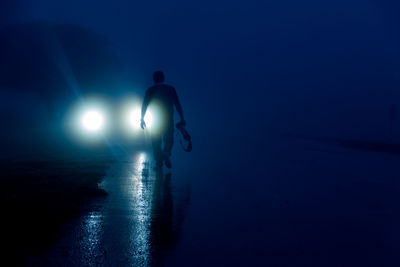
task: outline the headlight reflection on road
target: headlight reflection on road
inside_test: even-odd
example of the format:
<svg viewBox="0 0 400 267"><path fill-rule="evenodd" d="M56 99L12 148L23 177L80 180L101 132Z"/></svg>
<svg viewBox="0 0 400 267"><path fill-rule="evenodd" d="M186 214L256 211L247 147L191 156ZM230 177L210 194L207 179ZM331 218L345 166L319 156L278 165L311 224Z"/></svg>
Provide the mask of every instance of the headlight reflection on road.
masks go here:
<svg viewBox="0 0 400 267"><path fill-rule="evenodd" d="M132 248L129 250L138 252L133 259L134 266L139 265L149 265L150 257L150 228L151 222L152 200L152 194L154 189L151 182L148 181L149 175L148 173L149 169L149 159L146 152L139 152L135 157L132 173L133 175L131 182L132 187L130 187L131 193L132 213L136 227L131 234L131 242Z"/></svg>

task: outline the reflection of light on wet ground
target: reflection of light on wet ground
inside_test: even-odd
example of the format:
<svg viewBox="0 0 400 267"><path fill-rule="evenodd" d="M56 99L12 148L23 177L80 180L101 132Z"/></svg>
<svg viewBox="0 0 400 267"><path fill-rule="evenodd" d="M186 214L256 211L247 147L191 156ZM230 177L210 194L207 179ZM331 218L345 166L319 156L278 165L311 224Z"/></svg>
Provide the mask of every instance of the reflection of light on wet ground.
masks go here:
<svg viewBox="0 0 400 267"><path fill-rule="evenodd" d="M104 262L106 255L104 252L102 241L104 221L103 210L95 208L84 216L75 220L71 221L71 224L67 225L65 230L66 232L63 238L54 246L37 257L32 259L33 260L26 265L33 266L101 266Z"/></svg>
<svg viewBox="0 0 400 267"><path fill-rule="evenodd" d="M133 177L134 180L140 182L142 177L141 176L142 172L146 169L148 168L149 160L147 154L144 152L139 152L135 157L133 166L134 170Z"/></svg>
<svg viewBox="0 0 400 267"><path fill-rule="evenodd" d="M149 160L146 153L143 152L136 155L133 168L132 178L134 182L133 186L132 195L134 200L132 203L133 207L131 208L135 211L134 218L136 226L131 234L133 256L134 258L134 263L147 266L150 262L150 232L151 210L151 202L152 188L145 182L148 182Z"/></svg>
<svg viewBox="0 0 400 267"><path fill-rule="evenodd" d="M178 204L178 208L174 214L170 182L171 174L163 176L162 172L153 170L151 166L151 156L145 152L139 152L127 161L120 161L112 165L103 181L99 186L109 194L106 198L99 200L84 209L88 212L70 223L61 241L56 244L42 256L36 259L37 265L66 266L152 266L164 263L164 252L172 248L181 225L184 210L178 198L174 204ZM173 214L177 215L178 225L173 225Z"/></svg>
<svg viewBox="0 0 400 267"><path fill-rule="evenodd" d="M83 219L82 236L80 240L81 241L79 245L81 249L82 255L82 261L90 265L95 265L104 260L100 257L105 256L101 252L101 233L103 225L103 217L101 212L97 211L92 211Z"/></svg>

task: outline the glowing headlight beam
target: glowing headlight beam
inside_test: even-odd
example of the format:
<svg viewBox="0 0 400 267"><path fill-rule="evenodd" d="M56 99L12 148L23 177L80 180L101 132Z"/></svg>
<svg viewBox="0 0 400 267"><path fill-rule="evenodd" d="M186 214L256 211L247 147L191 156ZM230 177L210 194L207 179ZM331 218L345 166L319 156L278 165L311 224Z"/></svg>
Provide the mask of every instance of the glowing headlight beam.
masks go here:
<svg viewBox="0 0 400 267"><path fill-rule="evenodd" d="M128 113L128 115L127 120L130 128L136 129L140 129L141 111L141 110L137 108L132 110ZM150 111L148 109L147 111L144 120L146 124L146 127L150 129L152 127L153 123L153 117Z"/></svg>
<svg viewBox="0 0 400 267"><path fill-rule="evenodd" d="M90 132L97 132L103 129L104 123L104 115L100 112L97 110L88 110L83 114L81 122L84 129Z"/></svg>

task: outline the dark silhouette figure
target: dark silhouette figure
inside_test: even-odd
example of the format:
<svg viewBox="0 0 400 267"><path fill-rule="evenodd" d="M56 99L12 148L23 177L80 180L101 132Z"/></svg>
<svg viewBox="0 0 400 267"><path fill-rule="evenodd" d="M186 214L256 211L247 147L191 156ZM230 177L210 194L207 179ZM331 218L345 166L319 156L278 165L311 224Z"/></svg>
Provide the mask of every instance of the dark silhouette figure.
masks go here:
<svg viewBox="0 0 400 267"><path fill-rule="evenodd" d="M154 153L154 157L157 163L157 166L162 166L163 161L168 168L171 168L171 163L170 158L173 145L174 123L174 112L173 107L175 106L180 116L181 120L180 124L186 125L183 114L183 110L174 87L171 86L164 83L164 75L162 71L155 71L153 77L155 84L151 87L147 89L142 106L141 117L141 127L143 130L146 126L144 119L148 105L152 102L156 102L160 109L162 118L161 117L162 125L159 131L152 133L152 141ZM164 148L161 147L164 142Z"/></svg>

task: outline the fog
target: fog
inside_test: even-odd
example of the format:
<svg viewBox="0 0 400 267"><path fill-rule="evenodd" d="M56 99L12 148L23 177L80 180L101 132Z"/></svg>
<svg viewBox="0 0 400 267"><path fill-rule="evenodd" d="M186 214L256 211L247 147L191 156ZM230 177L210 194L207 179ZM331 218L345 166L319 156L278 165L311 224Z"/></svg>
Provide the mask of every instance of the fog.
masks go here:
<svg viewBox="0 0 400 267"><path fill-rule="evenodd" d="M57 125L71 104L82 95L99 93L117 104L129 93L143 95L146 88L150 86L152 72L160 68L165 72L167 82L175 86L183 104L189 128L197 141L218 144L222 140L245 141L250 137L263 138L267 133L282 134L298 134L380 140L388 137L389 105L397 104L399 81L398 50L399 40L398 22L394 11L399 6L389 1L287 1L250 1L243 2L221 1L206 1L195 3L184 1L157 2L107 1L23 1L4 4L3 12L10 15L2 21L2 37L10 40L9 35L14 36L15 45L2 44L2 70L7 70L1 77L2 102L12 102L15 110L27 116L21 116L35 124L40 123L34 118L42 118L41 112L52 114L47 122ZM12 125L12 120L4 120Z"/></svg>

